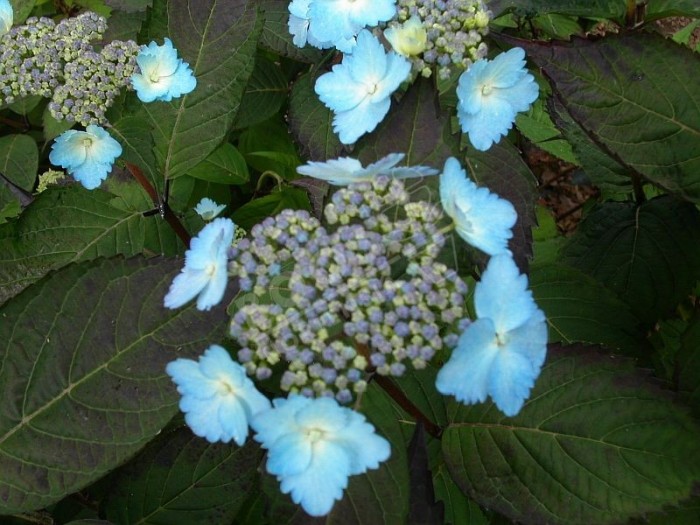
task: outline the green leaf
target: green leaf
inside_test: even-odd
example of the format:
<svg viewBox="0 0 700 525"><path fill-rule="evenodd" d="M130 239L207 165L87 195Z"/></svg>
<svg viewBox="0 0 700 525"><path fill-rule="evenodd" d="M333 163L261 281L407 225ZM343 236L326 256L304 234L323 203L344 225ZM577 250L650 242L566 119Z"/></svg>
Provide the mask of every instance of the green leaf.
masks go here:
<svg viewBox="0 0 700 525"><path fill-rule="evenodd" d="M276 214L285 209L310 209L310 205L305 191L290 186L286 186L281 189L268 195L252 200L235 210L231 217L235 224L249 231L256 224L265 218Z"/></svg>
<svg viewBox="0 0 700 525"><path fill-rule="evenodd" d="M14 13L14 21L13 25L17 25L23 23L29 15L33 9L36 3L36 0L10 0L10 3L13 9Z"/></svg>
<svg viewBox="0 0 700 525"><path fill-rule="evenodd" d="M579 163L572 149L571 144L562 138L561 133L555 126L551 119L545 110L543 101L538 98L527 113L519 113L516 118L516 125L519 131L529 140L538 147L567 162L578 165Z"/></svg>
<svg viewBox="0 0 700 525"><path fill-rule="evenodd" d="M549 341L567 343L579 342L600 344L612 349L618 349L629 355L639 355L644 345L644 335L640 328L640 322L632 313L629 306L623 302L613 293L593 278L576 269L560 264L532 265L530 276L530 287L537 305L545 312L549 329Z"/></svg>
<svg viewBox="0 0 700 525"><path fill-rule="evenodd" d="M95 519L79 519L81 520L71 521L65 525L115 525L110 522L105 520Z"/></svg>
<svg viewBox="0 0 700 525"><path fill-rule="evenodd" d="M695 415L700 417L700 313L696 312L690 324L681 337L681 344L676 359L675 375L677 384L677 388L681 394L683 400L692 408Z"/></svg>
<svg viewBox="0 0 700 525"><path fill-rule="evenodd" d="M700 242L700 213L694 205L665 196L646 202L640 206L629 203L610 202L597 206L579 227L577 232L563 250L563 261L586 272L618 295L642 321L652 323L671 312L683 297L691 293L693 286L700 275L700 252L696 249Z"/></svg>
<svg viewBox="0 0 700 525"><path fill-rule="evenodd" d="M667 394L648 380L645 374L634 369L630 360L598 353L590 348L578 346L565 349L553 348L531 395L519 415L512 418L502 415L491 402L469 407L455 403L450 415L452 423L444 432L442 442L446 461L454 480L482 506L498 511L518 522L560 524L608 524L624 522L629 518L673 504L689 496L693 484L700 475L700 427L684 411L669 400Z"/></svg>
<svg viewBox="0 0 700 525"><path fill-rule="evenodd" d="M271 171L276 173L288 181L297 178L296 169L302 163L299 157L286 125L278 114L271 119L251 127L242 132L239 138L238 149L244 156L248 164L259 172Z"/></svg>
<svg viewBox="0 0 700 525"><path fill-rule="evenodd" d="M262 20L256 7L246 0L173 0L168 3L168 28L170 36L181 57L190 64L197 79L197 86L193 92L169 102L157 102L142 105L152 126L159 170L165 178L181 176L204 159L221 144L231 127L253 67L256 46L262 26Z"/></svg>
<svg viewBox="0 0 700 525"><path fill-rule="evenodd" d="M103 504L106 517L116 525L148 524L189 525L197 523L212 525L229 525L250 493L258 477L257 470L263 455L261 449L250 440L243 447L222 443L211 444L202 438L193 435L190 429L185 427L154 440L113 479L111 491Z"/></svg>
<svg viewBox="0 0 700 525"><path fill-rule="evenodd" d="M0 137L0 172L15 185L27 191L32 191L37 176L39 152L35 141L27 135L14 134Z"/></svg>
<svg viewBox="0 0 700 525"><path fill-rule="evenodd" d="M181 270L182 261L136 258L128 260L117 258L72 265L31 287L0 310L4 322L0 326L0 395L3 400L0 418L0 514L15 513L44 507L86 486L128 459L154 437L177 411L178 393L164 371L165 364L176 357L197 355L211 341L223 336L227 317L221 307L207 313L199 312L193 305L174 311L163 308L163 298L174 276Z"/></svg>
<svg viewBox="0 0 700 525"><path fill-rule="evenodd" d="M138 116L126 116L116 121L110 129L110 134L118 140L123 150L120 160L134 164L142 170L152 184L157 188L161 188L163 177L156 167L156 161L153 151L154 144L149 124Z"/></svg>
<svg viewBox="0 0 700 525"><path fill-rule="evenodd" d="M646 15L645 19L649 21L671 16L700 17L700 4L695 0L648 0L646 8Z"/></svg>
<svg viewBox="0 0 700 525"><path fill-rule="evenodd" d="M108 20L108 26L102 41L109 42L116 40L123 40L121 41L132 40L137 41L142 25L146 18L146 13L145 9L142 11L126 12L121 10L112 12Z"/></svg>
<svg viewBox="0 0 700 525"><path fill-rule="evenodd" d="M258 0L257 2L264 14L265 22L262 33L260 43L261 46L280 55L288 57L298 61L310 63L316 63L321 59L322 53L320 50L308 45L303 48L299 48L293 44L291 35L288 28L289 12L288 8L289 4L289 0Z"/></svg>
<svg viewBox="0 0 700 525"><path fill-rule="evenodd" d="M527 44L528 55L540 66L553 83L553 90L573 118L601 148L625 166L667 190L694 201L700 201L700 89L700 56L688 49L658 35L637 32L611 36L595 41L576 40L570 44Z"/></svg>
<svg viewBox="0 0 700 525"><path fill-rule="evenodd" d="M235 128L240 129L248 127L266 120L279 111L286 99L288 90L287 80L282 71L280 65L273 62L259 52L255 60L255 67L252 73L241 102L239 110L234 123Z"/></svg>
<svg viewBox="0 0 700 525"><path fill-rule="evenodd" d="M289 127L297 142L304 157L310 160L323 161L340 156L344 148L338 137L333 131L332 125L333 117L333 112L320 101L314 90L314 85L317 77L310 72L299 77L292 87L289 104Z"/></svg>
<svg viewBox="0 0 700 525"><path fill-rule="evenodd" d="M625 2L621 0L589 0L582 2L575 0L493 0L487 5L497 16L507 11L513 11L519 14L531 16L542 15L549 13L556 13L564 15L579 16L589 18L607 18L622 21L625 16Z"/></svg>
<svg viewBox="0 0 700 525"><path fill-rule="evenodd" d="M39 195L16 222L1 226L0 231L0 304L49 272L73 262L83 261L120 254L127 256L144 253L161 253L173 255L181 250L177 236L157 217L143 217L142 210L128 210L114 206L112 202L113 196L101 190L88 191L77 185L49 189Z"/></svg>
<svg viewBox="0 0 700 525"><path fill-rule="evenodd" d="M375 161L390 153L401 152L407 154L403 162L407 165L415 165L422 164L441 169L446 159L459 151L457 137L451 134L450 116L445 112L440 110L437 98L438 94L431 81L421 76L409 89L398 104L394 104L388 114L374 132L359 141L357 157L365 164Z"/></svg>
<svg viewBox="0 0 700 525"><path fill-rule="evenodd" d="M105 4L110 7L116 10L123 11L129 13L145 11L149 6L150 8L152 4L152 0L105 0ZM112 20L110 17L110 24Z"/></svg>
<svg viewBox="0 0 700 525"><path fill-rule="evenodd" d="M47 105L42 115L44 138L48 142L59 136L61 134L75 125L75 123L66 121L66 120L59 121L52 116Z"/></svg>
<svg viewBox="0 0 700 525"><path fill-rule="evenodd" d="M231 185L238 185L243 184L249 180L249 174L245 159L241 153L230 143L224 143L216 149L204 160L189 170L188 174L193 177L199 179L212 182Z"/></svg>

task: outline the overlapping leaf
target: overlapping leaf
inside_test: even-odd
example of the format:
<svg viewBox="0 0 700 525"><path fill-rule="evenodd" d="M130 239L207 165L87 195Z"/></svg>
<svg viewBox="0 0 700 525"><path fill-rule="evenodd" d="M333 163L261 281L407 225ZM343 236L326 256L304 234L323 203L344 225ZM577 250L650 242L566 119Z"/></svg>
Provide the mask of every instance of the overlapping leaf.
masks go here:
<svg viewBox="0 0 700 525"><path fill-rule="evenodd" d="M280 66L259 52L255 60L255 66L247 86L234 124L238 130L264 121L271 117L278 112L287 97L288 84Z"/></svg>
<svg viewBox="0 0 700 525"><path fill-rule="evenodd" d="M288 27L289 13L288 8L289 4L289 0L255 0L264 14L265 22L260 42L261 46L281 55L303 62L313 63L317 62L321 57L321 50L308 45L303 48L299 48L294 45Z"/></svg>
<svg viewBox="0 0 700 525"><path fill-rule="evenodd" d="M36 143L30 136L26 135L13 134L4 136L0 140L0 173L14 184L23 189L28 191L32 190L37 176L38 160L39 153Z"/></svg>
<svg viewBox="0 0 700 525"><path fill-rule="evenodd" d="M599 354L590 348L576 346L565 351L553 349L530 397L520 414L512 418L505 417L490 403L468 407L455 404L450 425L443 435L443 449L450 471L457 483L483 506L496 510L519 522L560 524L621 523L633 516L674 504L690 495L692 485L700 475L700 446L697 423L670 400L628 361Z"/></svg>
<svg viewBox="0 0 700 525"><path fill-rule="evenodd" d="M0 394L3 400L0 419L0 515L42 508L89 484L128 459L157 434L177 410L178 394L164 371L166 363L179 356L194 356L225 332L226 316L221 307L208 313L198 312L193 305L174 311L163 308L163 298L173 277L180 269L181 261L137 258L128 260L117 258L72 265L31 287L0 310Z"/></svg>
<svg viewBox="0 0 700 525"><path fill-rule="evenodd" d="M606 18L622 20L625 14L625 2L617 0L589 0L585 2L574 0L494 0L487 5L497 15L510 11L514 11L520 14L526 14L532 16L553 13L594 18Z"/></svg>

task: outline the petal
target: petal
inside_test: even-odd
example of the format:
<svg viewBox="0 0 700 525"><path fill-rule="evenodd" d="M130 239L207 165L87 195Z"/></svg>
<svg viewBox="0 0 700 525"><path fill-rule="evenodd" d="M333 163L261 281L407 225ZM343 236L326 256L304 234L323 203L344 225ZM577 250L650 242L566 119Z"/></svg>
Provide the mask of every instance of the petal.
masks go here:
<svg viewBox="0 0 700 525"><path fill-rule="evenodd" d="M343 430L339 441L348 454L351 461L349 469L350 475L360 474L366 472L366 470L378 468L380 463L387 460L391 454L391 447L389 442L384 438L376 434L375 429L371 424L367 422L364 416L354 411L350 411L350 422Z"/></svg>
<svg viewBox="0 0 700 525"><path fill-rule="evenodd" d="M206 287L209 281L209 275L203 270L190 269L185 267L182 272L175 277L164 299L164 307L172 309L179 308L194 298Z"/></svg>
<svg viewBox="0 0 700 525"><path fill-rule="evenodd" d="M296 412L311 403L311 399L296 395L291 395L288 399L277 398L273 402L273 408L257 414L251 421L251 426L256 432L254 439L260 443L263 448L270 449L277 440L287 433L298 431L299 427L296 422Z"/></svg>
<svg viewBox="0 0 700 525"><path fill-rule="evenodd" d="M391 96L408 77L411 70L411 63L404 57L394 52L390 52L387 56L387 67L384 76L378 86L378 88L371 98L374 102Z"/></svg>
<svg viewBox="0 0 700 525"><path fill-rule="evenodd" d="M268 454L267 467L268 472L280 478L290 476L301 474L310 466L312 460L313 454L312 444L306 435L295 431L285 434L275 441Z"/></svg>
<svg viewBox="0 0 700 525"><path fill-rule="evenodd" d="M87 160L83 164L73 169L68 169L69 173L87 189L91 190L97 188L108 176L112 169L112 163L108 164Z"/></svg>
<svg viewBox="0 0 700 525"><path fill-rule="evenodd" d="M497 92L498 96L506 98L516 112L528 111L532 103L538 98L539 92L539 86L532 75L528 74L522 77L520 81L508 89Z"/></svg>
<svg viewBox="0 0 700 525"><path fill-rule="evenodd" d="M295 46L302 48L306 45L309 23L308 19L298 17L291 13L288 23L288 28L289 32L293 37L292 41ZM291 11L291 4L290 9Z"/></svg>
<svg viewBox="0 0 700 525"><path fill-rule="evenodd" d="M87 157L87 151L84 145L84 139L88 138L85 132L73 130L67 130L55 139L49 158L50 162L56 166L60 166L66 169L73 169L84 163Z"/></svg>
<svg viewBox="0 0 700 525"><path fill-rule="evenodd" d="M358 176L364 173L363 167L359 160L348 157L341 157L337 159L332 159L326 162L317 162L311 161L304 165L298 167L296 171L300 174L327 181L335 185L346 185L361 180Z"/></svg>
<svg viewBox="0 0 700 525"><path fill-rule="evenodd" d="M319 95L319 99L330 109L335 112L347 111L359 105L367 96L367 92L364 85L355 81L350 75L350 71L346 65L342 63L333 67L331 72L321 75L317 80L314 88L315 92Z"/></svg>
<svg viewBox="0 0 700 525"><path fill-rule="evenodd" d="M122 154L122 148L118 141L111 137L105 129L95 125L88 125L86 131L92 140L88 150L88 158L93 162L107 164L111 166L114 162L116 158Z"/></svg>
<svg viewBox="0 0 700 525"><path fill-rule="evenodd" d="M221 399L217 416L221 431L221 436L220 441L227 442L232 439L237 445L242 446L246 441L248 434L248 415L243 405L237 397L232 394Z"/></svg>
<svg viewBox="0 0 700 525"><path fill-rule="evenodd" d="M490 319L478 319L469 325L460 336L457 346L448 360L439 371L436 380L436 389L444 395L454 395L457 400L469 404L485 401L489 393L489 383L492 367L498 353L495 328Z"/></svg>
<svg viewBox="0 0 700 525"><path fill-rule="evenodd" d="M226 254L217 262L214 271L209 277L208 283L198 296L197 303L197 309L201 311L207 311L220 302L224 297L228 281L228 272Z"/></svg>
<svg viewBox="0 0 700 525"><path fill-rule="evenodd" d="M357 37L357 43L352 54L344 57L343 62L347 65L350 75L354 82L363 84L367 86L378 84L386 76L388 66L387 59L387 55L382 45L377 38L367 30L362 30Z"/></svg>
<svg viewBox="0 0 700 525"><path fill-rule="evenodd" d="M369 173L373 176L385 173L386 172L395 166L405 157L405 153L392 153L367 166L364 170L365 173Z"/></svg>
<svg viewBox="0 0 700 525"><path fill-rule="evenodd" d="M481 110L482 104L482 89L485 84L486 73L488 68L488 61L484 58L473 63L468 69L460 75L456 92L458 97L458 108L469 114L476 114Z"/></svg>
<svg viewBox="0 0 700 525"><path fill-rule="evenodd" d="M336 114L333 121L333 129L338 134L340 141L344 144L351 144L355 142L364 134L373 131L388 113L390 106L390 99L387 98L377 103L372 103L366 100L351 110L337 113Z"/></svg>
<svg viewBox="0 0 700 525"><path fill-rule="evenodd" d="M178 392L183 396L202 399L210 399L217 394L217 390L210 380L202 374L199 364L195 361L190 359L179 358L169 363L166 367L166 373L171 376L172 381L177 385Z"/></svg>
<svg viewBox="0 0 700 525"><path fill-rule="evenodd" d="M480 111L475 114L469 114L458 107L458 118L463 132L468 134L470 141L475 148L481 151L487 151L492 144L499 141L501 136L505 135L512 126L516 116L516 112L508 101L493 95L486 97L482 97L483 103Z"/></svg>
<svg viewBox="0 0 700 525"><path fill-rule="evenodd" d="M522 79L526 73L525 66L525 53L523 49L516 47L498 55L488 64L488 79L491 86L498 88L508 88L513 86Z"/></svg>

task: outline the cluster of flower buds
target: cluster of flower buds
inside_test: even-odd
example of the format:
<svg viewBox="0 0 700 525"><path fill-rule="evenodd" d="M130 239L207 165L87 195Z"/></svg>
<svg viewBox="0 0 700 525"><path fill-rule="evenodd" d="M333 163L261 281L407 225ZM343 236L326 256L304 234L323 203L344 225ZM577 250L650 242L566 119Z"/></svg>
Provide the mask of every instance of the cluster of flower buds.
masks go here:
<svg viewBox="0 0 700 525"><path fill-rule="evenodd" d="M106 123L105 112L112 104L120 89L128 85L136 67L136 57L140 47L134 42L115 41L105 46L100 53L95 51L91 43L101 38L107 28L105 18L91 12L87 12L75 17L67 18L56 24L50 18L28 18L25 24L13 27L2 38L2 50L0 54L0 104L11 103L19 98L34 95L50 98L49 110L54 118L84 125Z"/></svg>
<svg viewBox="0 0 700 525"><path fill-rule="evenodd" d="M280 385L283 390L308 396L334 396L339 402L347 403L366 388L366 373L373 371L382 375L401 376L408 366L422 369L438 350L454 346L460 333L468 323L464 306L467 286L455 272L435 260L446 240L436 224L442 215L439 207L425 202L408 202L408 195L402 181L381 175L375 181L358 183L337 191L325 209L326 228L306 212L286 210L254 227L250 239L244 239L232 250L230 272L239 278L242 292L231 326L231 334L241 347L237 357L250 374L261 380L271 376L275 364L283 363L286 368L281 376Z"/></svg>
<svg viewBox="0 0 700 525"><path fill-rule="evenodd" d="M434 65L438 65L438 71L441 78L448 78L453 66L460 70L467 69L474 61L485 57L487 48L482 38L488 33L488 25L492 15L482 0L399 0L397 18L389 24L387 37L398 52L404 34L414 42L420 42L420 46L414 47L410 56L414 71L425 76L430 76Z"/></svg>

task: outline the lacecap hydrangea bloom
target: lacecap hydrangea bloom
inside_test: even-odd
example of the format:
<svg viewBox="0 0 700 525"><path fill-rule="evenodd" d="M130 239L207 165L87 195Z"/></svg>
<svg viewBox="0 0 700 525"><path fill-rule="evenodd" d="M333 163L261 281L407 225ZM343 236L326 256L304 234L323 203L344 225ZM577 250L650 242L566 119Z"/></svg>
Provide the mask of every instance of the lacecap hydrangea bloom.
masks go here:
<svg viewBox="0 0 700 525"><path fill-rule="evenodd" d="M375 469L390 456L390 445L388 441L375 433L374 427L358 412L341 406L331 398L312 398L291 394L288 399L274 399L274 409L261 412L251 420L251 426L256 433L254 437L267 451L267 470L281 482L281 492L291 494L292 500L312 516L322 516L329 513L336 500L340 500L347 485L349 476L363 473L370 469Z"/></svg>
<svg viewBox="0 0 700 525"><path fill-rule="evenodd" d="M204 197L199 202L194 208L195 212L199 214L202 219L206 221L210 221L217 217L226 207L225 205L220 205L211 199Z"/></svg>
<svg viewBox="0 0 700 525"><path fill-rule="evenodd" d="M409 178L429 176L438 173L435 169L425 166L407 166L399 167L395 166L406 156L402 153L392 153L373 163L364 168L358 159L347 157L342 157L324 162L317 162L311 161L297 168L298 173L307 176L326 181L334 185L343 186L359 182L371 182L381 175L385 175L395 178Z"/></svg>
<svg viewBox="0 0 700 525"><path fill-rule="evenodd" d="M96 125L88 125L85 131L67 130L56 138L49 156L50 162L65 169L87 189L93 189L98 187L111 171L114 161L123 152L120 144L114 139L109 134L104 128Z"/></svg>
<svg viewBox="0 0 700 525"><path fill-rule="evenodd" d="M440 177L440 198L444 210L454 221L456 231L466 242L490 255L494 255L508 251L508 241L512 236L512 228L517 220L517 213L512 204L508 201L499 197L485 188L481 188L469 179L456 158L450 156L445 163L443 171Z"/></svg>
<svg viewBox="0 0 700 525"><path fill-rule="evenodd" d="M464 330L450 358L437 374L436 387L441 393L455 396L457 400L469 404L485 401L489 395L501 411L508 416L514 416L520 411L532 388L546 356L547 328L544 314L536 305L529 290L527 277L520 274L511 256L503 254L491 258L481 280L475 285L474 302L477 319Z"/></svg>
<svg viewBox="0 0 700 525"><path fill-rule="evenodd" d="M392 51L387 54L378 39L366 29L357 36L357 44L351 55L344 55L342 63L333 66L332 71L320 76L316 81L315 90L322 102L334 112L333 128L342 143L351 144L364 134L373 131L390 109L390 96L410 74L411 64L407 59Z"/></svg>
<svg viewBox="0 0 700 525"><path fill-rule="evenodd" d="M460 76L457 89L458 102L457 113L462 130L468 135L470 141L475 148L482 151L487 150L512 128L517 112L527 111L538 96L539 88L534 78L525 67L525 54L523 48L514 48L501 54L491 61L484 59L479 60Z"/></svg>
<svg viewBox="0 0 700 525"><path fill-rule="evenodd" d="M13 10L12 6L9 2L9 0L0 0L0 37L5 34L9 31L13 24Z"/></svg>
<svg viewBox="0 0 700 525"><path fill-rule="evenodd" d="M217 345L211 345L198 360L180 358L171 362L166 366L166 371L177 385L177 389L181 396L179 407L185 415L186 423L195 434L206 439L210 442L228 442L232 440L241 447L247 438L249 422L254 416L272 407L270 401L257 390L241 365L233 361L225 349Z"/></svg>
<svg viewBox="0 0 700 525"><path fill-rule="evenodd" d="M181 306L197 296L197 309L202 310L208 310L220 302L223 298L228 280L228 257L227 253L232 244L235 226L232 220L225 218L217 218L202 229L196 237L192 238L189 249L185 254L185 264L180 274L175 277L164 299L165 307L173 309Z"/></svg>
<svg viewBox="0 0 700 525"><path fill-rule="evenodd" d="M163 46L159 46L153 41L147 46L143 46L136 59L140 72L134 74L131 78L132 85L136 91L138 98L143 102L163 101L167 102L173 99L189 93L196 87L197 81L189 65L177 56L177 51L173 46L170 39L165 38Z"/></svg>

